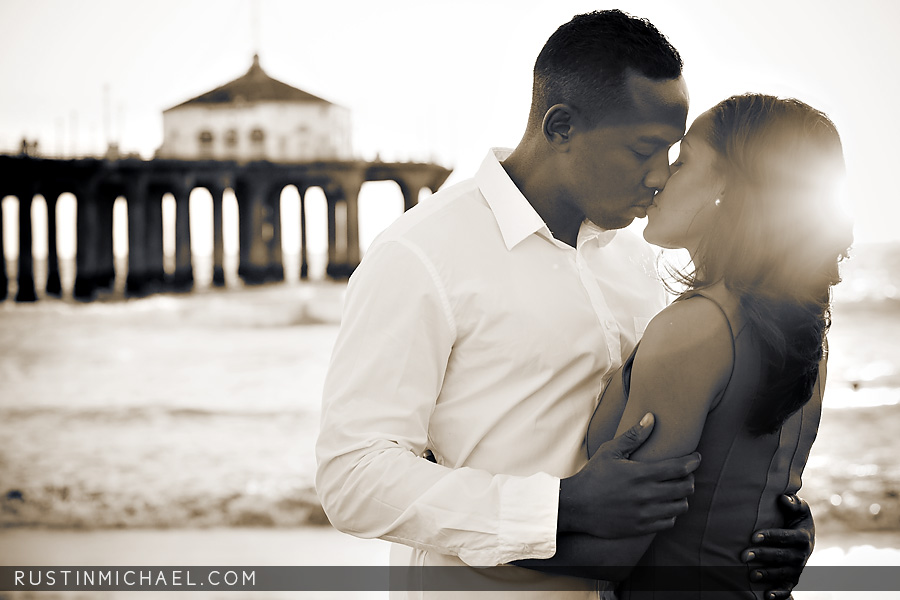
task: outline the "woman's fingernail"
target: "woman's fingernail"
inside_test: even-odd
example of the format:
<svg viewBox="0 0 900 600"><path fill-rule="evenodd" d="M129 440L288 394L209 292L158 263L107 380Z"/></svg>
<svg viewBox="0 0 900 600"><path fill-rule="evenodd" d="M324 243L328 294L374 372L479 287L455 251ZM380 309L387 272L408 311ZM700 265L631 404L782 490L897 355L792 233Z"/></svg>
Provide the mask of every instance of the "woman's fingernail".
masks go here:
<svg viewBox="0 0 900 600"><path fill-rule="evenodd" d="M765 538L763 534L761 533L757 533L754 537L754 541L759 542L765 541L764 540Z"/></svg>

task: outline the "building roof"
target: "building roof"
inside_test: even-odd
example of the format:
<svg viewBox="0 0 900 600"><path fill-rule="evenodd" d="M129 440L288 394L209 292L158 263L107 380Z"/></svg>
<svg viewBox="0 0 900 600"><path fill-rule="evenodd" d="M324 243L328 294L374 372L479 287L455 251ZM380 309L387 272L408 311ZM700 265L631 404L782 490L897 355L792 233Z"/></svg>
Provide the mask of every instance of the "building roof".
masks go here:
<svg viewBox="0 0 900 600"><path fill-rule="evenodd" d="M276 101L321 103L332 104L326 100L277 80L271 77L261 68L258 55L254 55L252 65L246 74L221 86L168 109L164 112L185 106L199 104L225 104L241 102Z"/></svg>

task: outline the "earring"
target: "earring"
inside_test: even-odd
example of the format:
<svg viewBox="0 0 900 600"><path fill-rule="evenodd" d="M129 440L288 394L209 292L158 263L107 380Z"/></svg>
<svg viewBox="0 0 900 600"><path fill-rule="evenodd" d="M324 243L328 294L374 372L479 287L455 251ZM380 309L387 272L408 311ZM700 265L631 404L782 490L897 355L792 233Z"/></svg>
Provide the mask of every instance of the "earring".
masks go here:
<svg viewBox="0 0 900 600"><path fill-rule="evenodd" d="M714 203L715 206L718 207L721 205L721 199L719 199L717 198Z"/></svg>

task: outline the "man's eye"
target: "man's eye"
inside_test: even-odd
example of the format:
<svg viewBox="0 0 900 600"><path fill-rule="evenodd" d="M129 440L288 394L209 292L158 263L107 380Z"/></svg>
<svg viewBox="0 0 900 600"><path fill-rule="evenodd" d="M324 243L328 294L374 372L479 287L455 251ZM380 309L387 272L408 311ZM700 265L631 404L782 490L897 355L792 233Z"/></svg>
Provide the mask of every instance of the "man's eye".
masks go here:
<svg viewBox="0 0 900 600"><path fill-rule="evenodd" d="M652 153L649 154L640 152L636 150L632 149L633 154L638 158L642 160L646 160L650 158L652 155Z"/></svg>
<svg viewBox="0 0 900 600"><path fill-rule="evenodd" d="M671 171L672 170L678 170L682 165L683 167L683 161L678 160L670 166Z"/></svg>

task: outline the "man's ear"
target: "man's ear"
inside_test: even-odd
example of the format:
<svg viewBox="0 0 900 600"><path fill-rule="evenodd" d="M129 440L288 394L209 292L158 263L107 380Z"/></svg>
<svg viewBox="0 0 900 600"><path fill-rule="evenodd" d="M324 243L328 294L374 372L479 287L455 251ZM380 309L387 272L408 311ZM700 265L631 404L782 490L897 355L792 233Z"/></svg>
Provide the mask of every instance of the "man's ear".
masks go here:
<svg viewBox="0 0 900 600"><path fill-rule="evenodd" d="M545 138L557 151L567 151L573 129L574 111L571 106L564 104L555 104L546 111L542 124L542 131Z"/></svg>

